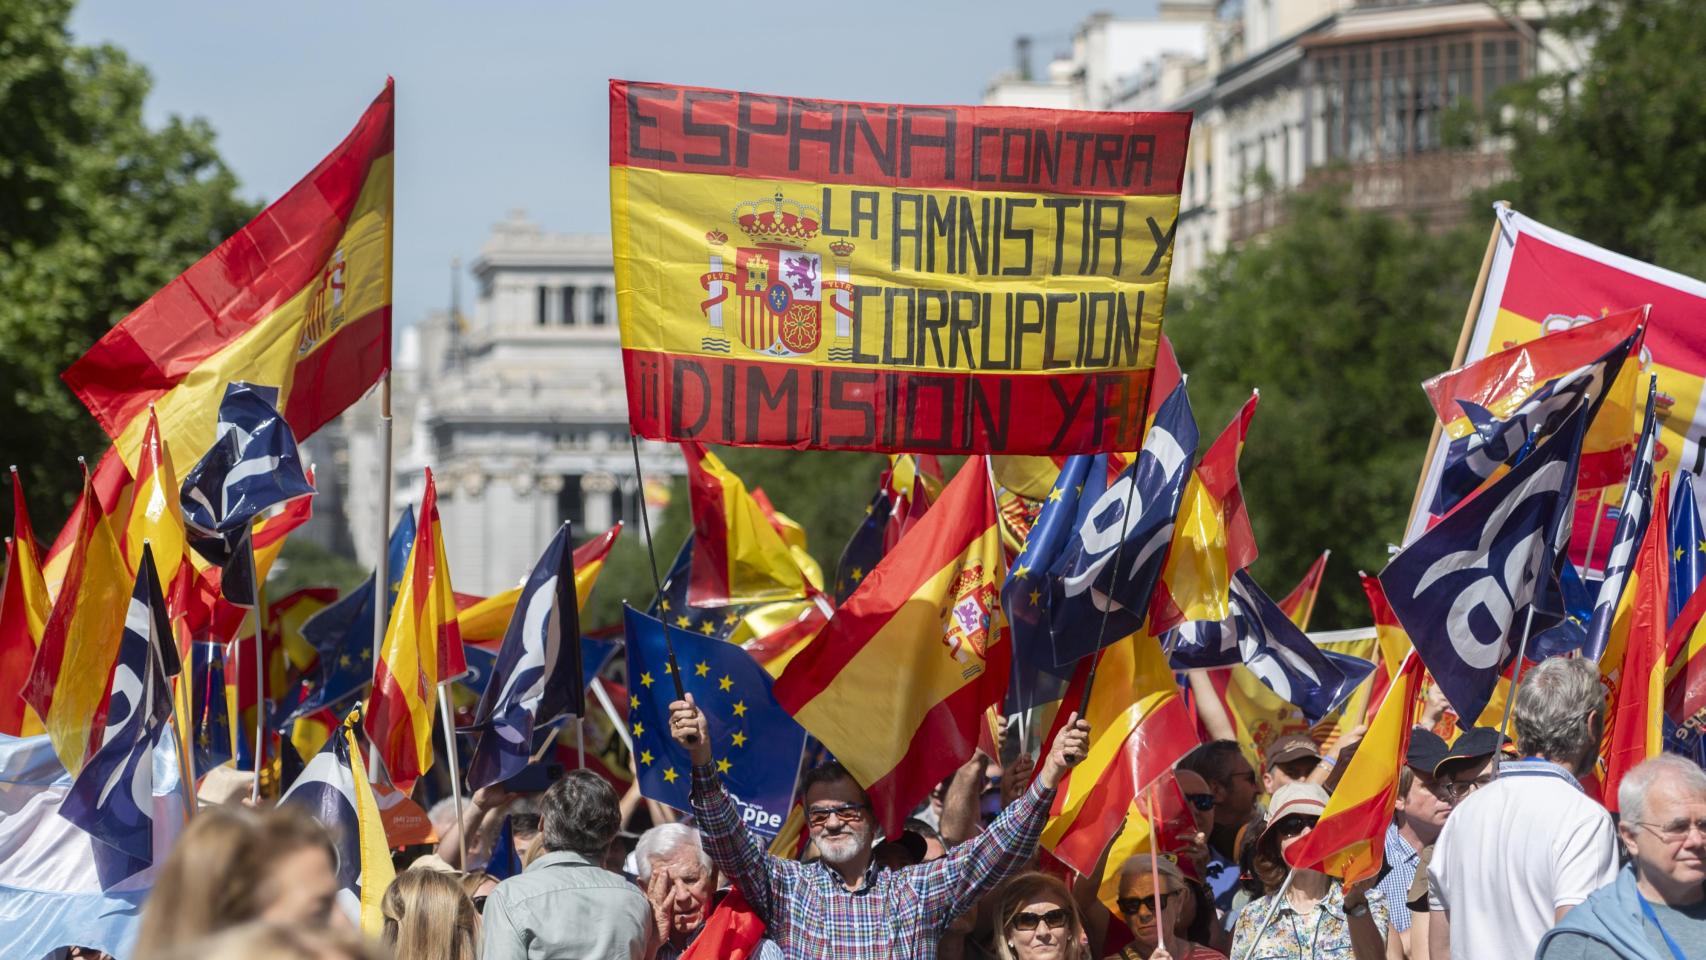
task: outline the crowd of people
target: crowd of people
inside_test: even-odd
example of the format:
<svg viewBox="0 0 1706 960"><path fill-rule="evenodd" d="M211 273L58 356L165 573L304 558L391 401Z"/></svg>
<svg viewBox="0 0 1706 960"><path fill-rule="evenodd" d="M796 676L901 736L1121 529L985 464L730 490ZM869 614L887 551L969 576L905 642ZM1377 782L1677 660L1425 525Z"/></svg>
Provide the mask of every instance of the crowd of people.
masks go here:
<svg viewBox="0 0 1706 960"><path fill-rule="evenodd" d="M338 847L321 824L291 807L211 806L189 821L147 900L133 956L141 960L252 958L291 960L531 960L535 958L674 960L689 953L718 905L735 892L764 928L741 957L821 960L858 957L1029 960L1314 960L1461 960L1516 957L1544 960L1671 960L1706 956L1706 770L1669 753L1638 765L1616 788L1617 819L1592 794L1591 774L1604 726L1602 693L1593 663L1552 658L1526 673L1514 706L1511 743L1491 728L1411 731L1379 874L1348 886L1323 873L1289 867L1285 852L1316 828L1354 741L1325 750L1305 733L1276 738L1254 766L1236 741L1214 740L1191 751L1173 771L1197 832L1180 851L1102 864L1097 877L1076 877L1038 849L1060 782L1089 747L1089 727L1071 717L1039 760L1001 761L981 753L944 782L897 836L881 837L870 799L849 772L833 761L806 772L799 789L809 843L799 858L777 856L745 823L710 759L705 718L689 700L671 705L671 733L694 760L690 818L676 822L654 807L655 824L626 844L618 834L637 804L590 771L568 771L541 794L515 795L495 786L434 810L441 840L433 853L415 853L383 892L381 941L362 941L339 879ZM524 869L500 881L475 868L505 842ZM1104 906L1101 876L1117 877L1117 896Z"/></svg>

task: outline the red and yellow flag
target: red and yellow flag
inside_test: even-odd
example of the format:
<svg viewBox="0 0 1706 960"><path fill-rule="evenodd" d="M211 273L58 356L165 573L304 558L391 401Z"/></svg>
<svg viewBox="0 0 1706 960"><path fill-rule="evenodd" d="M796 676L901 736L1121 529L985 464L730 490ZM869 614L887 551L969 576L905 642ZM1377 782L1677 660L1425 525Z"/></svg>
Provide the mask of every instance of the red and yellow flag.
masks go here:
<svg viewBox="0 0 1706 960"><path fill-rule="evenodd" d="M1384 859L1384 838L1394 812L1400 768L1404 762L1415 717L1415 706L1424 670L1418 657L1410 656L1399 671L1358 749L1352 756L1323 813L1312 832L1287 852L1287 859L1294 868L1319 870L1350 884L1379 873Z"/></svg>
<svg viewBox="0 0 1706 960"><path fill-rule="evenodd" d="M24 698L40 718L63 765L75 776L96 746L104 723L108 686L119 647L133 584L117 542L90 489L91 479L85 468L82 505L73 515L77 531L65 578L50 613L25 687Z"/></svg>
<svg viewBox="0 0 1706 960"><path fill-rule="evenodd" d="M616 80L610 84L610 189L617 298L632 431L647 438L724 444L947 453L1069 454L1137 449L1160 329L1191 119L1188 113L1101 112L840 102Z"/></svg>
<svg viewBox="0 0 1706 960"><path fill-rule="evenodd" d="M1663 714L1665 698L1666 644L1671 566L1667 534L1671 473L1661 475L1650 521L1630 572L1631 581L1624 590L1612 631L1624 626L1623 656L1609 714L1601 798L1607 808L1615 813L1618 809L1617 788L1624 775L1638 763L1661 752L1663 745Z"/></svg>
<svg viewBox="0 0 1706 960"><path fill-rule="evenodd" d="M13 536L6 541L7 560L5 580L0 587L0 732L17 736L32 736L43 732L40 719L23 699L23 691L51 609L51 603L41 572L38 551L19 474L14 466L11 470L14 514Z"/></svg>
<svg viewBox="0 0 1706 960"><path fill-rule="evenodd" d="M1232 574L1250 565L1257 557L1256 544L1239 485L1238 462L1260 394L1254 391L1237 415L1203 455L1192 474L1181 503L1167 560L1151 601L1149 630L1158 634L1184 621L1219 621L1229 617L1229 587Z"/></svg>
<svg viewBox="0 0 1706 960"><path fill-rule="evenodd" d="M787 542L739 477L699 443L682 443L688 466L688 479L694 531L688 599L691 605L711 607L794 599L807 595L808 583Z"/></svg>
<svg viewBox="0 0 1706 960"><path fill-rule="evenodd" d="M1144 819L1139 805L1140 793L1198 744L1194 720L1156 638L1138 632L1100 652L1085 717L1091 725L1092 739L1084 760L1062 779L1040 842L1059 859L1083 875L1091 874L1104 849L1130 819ZM1091 658L1084 659L1062 701L1066 704L1079 703L1091 669ZM1048 743L1064 724L1069 711L1065 706L1058 713Z"/></svg>
<svg viewBox="0 0 1706 960"><path fill-rule="evenodd" d="M1005 574L996 503L982 456L969 458L922 521L867 575L822 631L793 657L774 685L776 699L868 789L881 823L892 836L916 804L974 752L984 710L1003 697L1009 674L1010 649L1003 637L998 593Z"/></svg>
<svg viewBox="0 0 1706 960"><path fill-rule="evenodd" d="M1332 551L1324 550L1294 589L1278 602L1278 606L1299 629L1306 631L1324 579L1324 572Z"/></svg>
<svg viewBox="0 0 1706 960"><path fill-rule="evenodd" d="M500 644L521 594L521 587L517 587L485 598L474 598L456 614L462 642L495 649ZM586 609L593 587L612 548L623 529L619 522L608 530L574 549L573 556L578 609Z"/></svg>
<svg viewBox="0 0 1706 960"><path fill-rule="evenodd" d="M438 686L467 672L450 574L446 560L432 474L428 468L415 538L390 616L367 707L361 721L393 784L406 793L433 762L432 727L436 713Z"/></svg>
<svg viewBox="0 0 1706 960"><path fill-rule="evenodd" d="M278 407L296 437L303 440L362 396L390 366L394 95L390 80L340 145L266 210L123 319L61 375L115 443L95 471L95 486L105 513L125 517L131 479L138 474L150 405L158 415L160 438L179 454L198 455L212 444L220 399L228 382L244 380L280 388ZM49 585L62 579L72 534L69 529L57 538L46 562Z"/></svg>

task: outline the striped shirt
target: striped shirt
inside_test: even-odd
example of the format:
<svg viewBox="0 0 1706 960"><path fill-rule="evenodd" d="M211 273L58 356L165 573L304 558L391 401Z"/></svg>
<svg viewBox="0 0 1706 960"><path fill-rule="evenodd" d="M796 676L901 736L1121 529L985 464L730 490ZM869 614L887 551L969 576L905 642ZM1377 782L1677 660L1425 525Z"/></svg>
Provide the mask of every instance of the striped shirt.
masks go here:
<svg viewBox="0 0 1706 960"><path fill-rule="evenodd" d="M802 863L769 855L765 844L746 829L738 811L710 765L694 767L691 799L706 850L717 868L729 876L767 926L766 937L778 943L786 960L934 960L943 929L1002 881L1021 870L1035 851L1055 793L1036 782L979 836L953 848L946 857L893 872L870 867L859 890L847 890L839 874L821 862Z"/></svg>

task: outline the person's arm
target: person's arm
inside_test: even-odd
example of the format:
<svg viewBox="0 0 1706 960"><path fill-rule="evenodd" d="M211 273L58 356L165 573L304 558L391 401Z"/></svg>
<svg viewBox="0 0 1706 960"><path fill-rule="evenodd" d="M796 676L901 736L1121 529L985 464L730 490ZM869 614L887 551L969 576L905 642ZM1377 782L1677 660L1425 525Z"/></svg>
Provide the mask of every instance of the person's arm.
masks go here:
<svg viewBox="0 0 1706 960"><path fill-rule="evenodd" d="M1109 857L1114 845L1112 838L1104 848L1100 857L1089 875L1076 875L1071 884L1071 891L1079 911L1087 941L1092 951L1097 950L1105 942L1108 929L1113 917L1098 897L1101 880L1105 876Z"/></svg>
<svg viewBox="0 0 1706 960"><path fill-rule="evenodd" d="M1389 926L1385 904L1378 895L1370 899L1368 893L1374 887L1372 877L1347 888L1343 903L1346 913L1353 957L1357 960L1385 960L1387 948L1385 933Z"/></svg>
<svg viewBox="0 0 1706 960"><path fill-rule="evenodd" d="M990 759L980 751L975 754L955 772L944 796L938 828L944 847L952 848L970 839L977 834L980 821L980 805L982 788L987 775Z"/></svg>
<svg viewBox="0 0 1706 960"><path fill-rule="evenodd" d="M1559 860L1554 887L1555 920L1561 920L1568 911L1585 900L1592 892L1615 881L1617 876L1617 837L1610 816L1602 810L1596 810L1596 816L1583 823L1568 835L1558 847Z"/></svg>
<svg viewBox="0 0 1706 960"><path fill-rule="evenodd" d="M766 846L749 831L715 771L706 719L689 694L688 699L670 704L670 730L672 737L688 751L692 765L690 798L705 849L717 869L742 891L752 909L769 926L773 926L782 905L785 863L770 855Z"/></svg>
<svg viewBox="0 0 1706 960"><path fill-rule="evenodd" d="M1038 776L1026 793L1013 805L1002 812L984 833L950 851L946 857L902 871L918 892L930 930L939 931L954 918L970 909L983 895L1024 866L1035 851L1059 782L1070 768L1082 760L1089 746L1089 724L1072 714L1061 729Z"/></svg>
<svg viewBox="0 0 1706 960"><path fill-rule="evenodd" d="M1187 672L1198 717L1211 739L1237 740L1237 735L1234 725L1216 691L1206 670L1195 669Z"/></svg>
<svg viewBox="0 0 1706 960"><path fill-rule="evenodd" d="M452 825L440 839L435 853L453 867L463 870L469 869L462 861L462 845L458 839L464 835L468 838L469 861L482 864L486 861L480 854L488 818L501 816L501 811L513 800L513 795L500 784L493 784L475 791L469 802L463 805L461 822ZM489 844L486 851L489 857Z"/></svg>
<svg viewBox="0 0 1706 960"><path fill-rule="evenodd" d="M1450 928L1449 913L1445 911L1431 911L1429 915L1428 928L1428 955L1439 960L1447 960L1451 956L1450 945Z"/></svg>
<svg viewBox="0 0 1706 960"><path fill-rule="evenodd" d="M1348 762L1347 753L1353 751L1366 733L1366 725L1359 724L1341 737L1336 737L1331 745L1323 752L1322 759L1308 777L1307 782L1323 787L1333 776L1341 761Z"/></svg>

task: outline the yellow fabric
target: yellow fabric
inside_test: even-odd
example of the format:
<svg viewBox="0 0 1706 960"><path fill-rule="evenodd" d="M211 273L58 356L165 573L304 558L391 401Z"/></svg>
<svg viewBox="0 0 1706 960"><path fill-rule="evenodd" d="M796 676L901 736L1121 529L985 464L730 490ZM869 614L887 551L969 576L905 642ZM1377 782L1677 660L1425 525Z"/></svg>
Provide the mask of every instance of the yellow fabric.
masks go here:
<svg viewBox="0 0 1706 960"><path fill-rule="evenodd" d="M1415 719L1415 690L1419 686L1420 662L1416 660L1407 665L1402 673L1394 678L1363 740L1352 756L1321 817L1323 825L1342 812L1375 800L1388 791L1395 795L1399 770L1403 761L1404 738ZM1383 857L1382 834L1351 844L1326 859L1326 872L1350 884L1379 872Z"/></svg>
<svg viewBox="0 0 1706 960"><path fill-rule="evenodd" d="M295 720L289 734L292 745L298 756L306 760L317 754L333 734L334 728L310 715Z"/></svg>
<svg viewBox="0 0 1706 960"><path fill-rule="evenodd" d="M992 522L964 551L929 578L840 671L833 682L800 709L794 717L832 752L862 784L873 784L889 773L897 759L894 749L910 744L925 714L954 692L978 679L987 667L987 656L969 642L950 642L949 629L955 604L974 591L982 598L990 618L985 642L994 643L1002 633L998 590L1004 578L1004 555L997 524ZM962 574L976 582L962 584Z"/></svg>
<svg viewBox="0 0 1706 960"><path fill-rule="evenodd" d="M386 841L381 813L361 759L362 755L356 740L351 722L345 722L342 731L348 747L355 790L360 839L361 863L361 927L363 935L375 939L383 933L384 920L380 907L383 893L396 876Z"/></svg>
<svg viewBox="0 0 1706 960"><path fill-rule="evenodd" d="M109 681L117 656L133 583L106 517L94 506L95 517L86 547L82 580L75 596L62 596L56 602L70 605L66 642L55 683L49 715L43 719L45 729L62 763L74 777L80 771L89 749L95 714Z"/></svg>
<svg viewBox="0 0 1706 960"><path fill-rule="evenodd" d="M13 562L6 576L18 578L23 591L26 624L33 646L39 650L43 630L51 611L52 603L44 579L33 531L26 529L15 531ZM19 735L26 737L42 734L45 730L39 717L31 706L25 703ZM19 479L14 471L12 478L15 490ZM6 579L0 576L0 587L4 586Z"/></svg>
<svg viewBox="0 0 1706 960"><path fill-rule="evenodd" d="M477 645L496 643L502 640L521 594L519 586L484 599L459 612L456 617L463 642ZM575 585L578 608L585 609L604 561L598 560L575 570Z"/></svg>
<svg viewBox="0 0 1706 960"><path fill-rule="evenodd" d="M1118 906L1120 876L1123 866L1131 857L1152 852L1152 828L1135 800L1128 807L1125 822L1110 846L1104 870L1097 889L1097 898L1118 919L1122 914Z"/></svg>
<svg viewBox="0 0 1706 960"><path fill-rule="evenodd" d="M989 458L998 486L1031 500L1043 500L1048 496L1062 469L1049 456L996 455Z"/></svg>
<svg viewBox="0 0 1706 960"><path fill-rule="evenodd" d="M303 671L318 657L318 651L302 634L302 628L308 619L327 607L328 603L312 596L301 596L288 608L276 614L281 647L289 666ZM268 669L272 668L273 662L269 660Z"/></svg>
<svg viewBox="0 0 1706 960"><path fill-rule="evenodd" d="M726 529L728 603L751 603L803 597L806 592L806 578L785 539L770 522L739 476L727 467L707 448L700 467L719 481L723 500L723 517Z"/></svg>
<svg viewBox="0 0 1706 960"><path fill-rule="evenodd" d="M1187 621L1221 621L1229 616L1229 579L1225 522L1221 502L1207 491L1198 476L1193 472L1183 497L1163 573L1163 580L1174 602Z"/></svg>
<svg viewBox="0 0 1706 960"><path fill-rule="evenodd" d="M123 541L129 570L137 571L145 543L151 544L159 583L163 589L170 586L183 562L187 539L181 508L181 497L169 449L159 437L156 417L151 409L140 458L138 484L134 494Z"/></svg>

